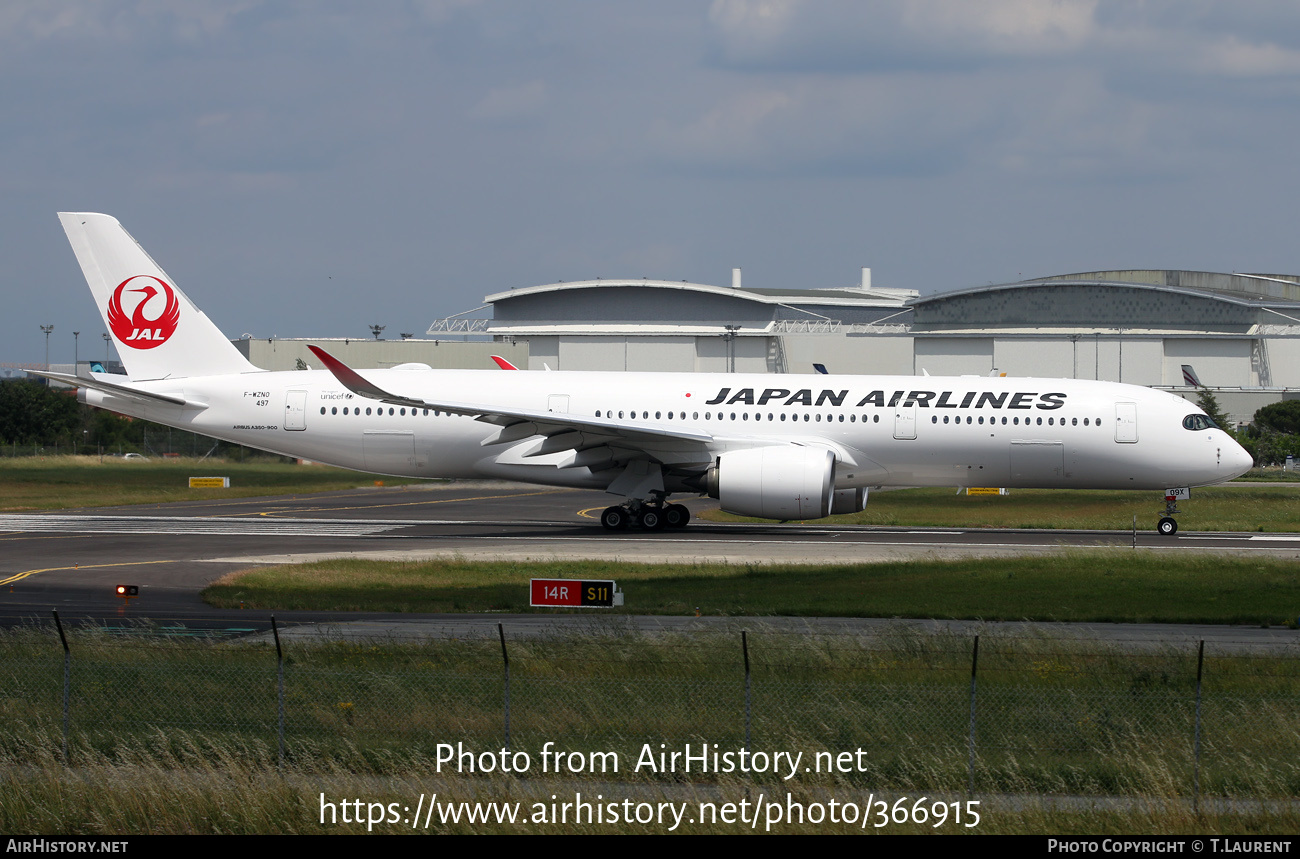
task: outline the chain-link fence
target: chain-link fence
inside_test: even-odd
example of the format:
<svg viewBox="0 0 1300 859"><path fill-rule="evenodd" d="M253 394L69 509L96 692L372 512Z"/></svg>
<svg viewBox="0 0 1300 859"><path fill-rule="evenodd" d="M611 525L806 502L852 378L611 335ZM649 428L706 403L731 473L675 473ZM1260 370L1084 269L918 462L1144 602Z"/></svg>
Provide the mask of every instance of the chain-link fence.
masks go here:
<svg viewBox="0 0 1300 859"><path fill-rule="evenodd" d="M793 633L757 629L731 634L624 634L512 637L508 627L481 639L436 639L414 643L259 636L205 640L147 627L129 631L26 629L0 638L0 710L10 731L0 743L60 742L63 755L189 744L208 756L253 755L269 765L342 765L383 770L431 767L451 752L526 752L537 762L547 748L577 755L569 775L607 775L611 752L622 771L655 777L660 753L747 755L754 776L774 777L778 752L804 754L801 763L846 785L951 791L1294 797L1300 790L1300 652L1218 652L1197 642L1159 647L1031 637L990 638L891 632L868 635Z"/></svg>

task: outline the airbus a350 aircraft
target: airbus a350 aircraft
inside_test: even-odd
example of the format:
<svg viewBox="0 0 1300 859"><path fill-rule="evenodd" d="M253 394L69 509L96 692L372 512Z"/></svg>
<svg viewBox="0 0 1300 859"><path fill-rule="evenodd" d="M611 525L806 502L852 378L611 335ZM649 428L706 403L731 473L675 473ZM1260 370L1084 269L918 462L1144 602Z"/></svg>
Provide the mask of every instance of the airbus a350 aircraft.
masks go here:
<svg viewBox="0 0 1300 859"><path fill-rule="evenodd" d="M710 495L732 513L777 520L808 519L863 510L869 487L890 485L1140 489L1195 486L1226 481L1250 469L1251 457L1199 409L1171 394L1137 386L1095 381L1017 378L433 370L420 363L358 373L315 346L310 347L326 369L268 373L249 363L114 218L102 214L62 213L60 219L126 368L128 377L92 373L87 377L41 374L80 387L79 398L87 404L252 447L373 473L434 478L503 478L545 485L601 489L625 500L606 509L600 522L611 531L636 523L648 530L686 525L688 508L666 500L673 494ZM1175 533L1172 505L1160 522L1161 533Z"/></svg>

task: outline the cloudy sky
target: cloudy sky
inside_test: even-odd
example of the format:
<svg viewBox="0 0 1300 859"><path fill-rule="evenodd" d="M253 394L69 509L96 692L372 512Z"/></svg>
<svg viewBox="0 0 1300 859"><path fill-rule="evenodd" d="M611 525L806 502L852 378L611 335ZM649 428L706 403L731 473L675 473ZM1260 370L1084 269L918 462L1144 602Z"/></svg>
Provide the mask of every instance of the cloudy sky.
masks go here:
<svg viewBox="0 0 1300 859"><path fill-rule="evenodd" d="M1290 2L1175 0L872 0L735 0L635 3L415 0L369 3L275 0L6 0L0 7L0 249L4 263L0 361L42 361L41 324L52 324L51 361L72 360L72 330L81 330L82 356L101 353L103 328L54 213L63 210L113 213L229 336L365 336L370 323L421 333L433 319L475 307L488 293L551 281L628 276L727 284L736 265L750 287L849 287L871 265L875 284L932 292L1033 276L1118 266L1300 273L1295 211L1300 200L1300 5Z"/></svg>

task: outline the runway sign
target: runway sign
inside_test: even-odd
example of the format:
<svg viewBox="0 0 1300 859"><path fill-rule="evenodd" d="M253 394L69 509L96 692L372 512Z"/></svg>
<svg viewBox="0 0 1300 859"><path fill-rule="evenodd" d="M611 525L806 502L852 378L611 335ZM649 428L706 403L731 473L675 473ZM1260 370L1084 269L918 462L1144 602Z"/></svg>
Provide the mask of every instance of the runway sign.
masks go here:
<svg viewBox="0 0 1300 859"><path fill-rule="evenodd" d="M189 488L229 488L229 477L189 477Z"/></svg>
<svg viewBox="0 0 1300 859"><path fill-rule="evenodd" d="M559 606L568 607L609 607L623 604L623 594L617 590L615 582L611 580L597 581L587 581L556 579L532 579L530 591L531 595L530 605L536 607Z"/></svg>
<svg viewBox="0 0 1300 859"><path fill-rule="evenodd" d="M983 487L967 487L966 492L967 496L988 495L1005 495L1009 494L1007 489L1003 488Z"/></svg>

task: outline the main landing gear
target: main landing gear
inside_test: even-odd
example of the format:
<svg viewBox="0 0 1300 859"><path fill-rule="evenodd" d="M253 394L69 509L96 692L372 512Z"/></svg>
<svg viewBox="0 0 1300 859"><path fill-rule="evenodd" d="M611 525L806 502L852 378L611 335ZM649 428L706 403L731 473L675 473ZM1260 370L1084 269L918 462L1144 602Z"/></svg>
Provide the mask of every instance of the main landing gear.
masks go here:
<svg viewBox="0 0 1300 859"><path fill-rule="evenodd" d="M621 505L611 506L603 511L600 518L602 526L607 530L623 530L631 527L634 523L644 530L653 531L682 528L689 522L690 514L688 508L680 504L666 504L661 500L656 503L634 500Z"/></svg>

